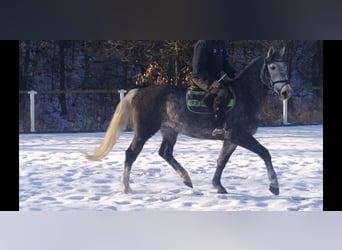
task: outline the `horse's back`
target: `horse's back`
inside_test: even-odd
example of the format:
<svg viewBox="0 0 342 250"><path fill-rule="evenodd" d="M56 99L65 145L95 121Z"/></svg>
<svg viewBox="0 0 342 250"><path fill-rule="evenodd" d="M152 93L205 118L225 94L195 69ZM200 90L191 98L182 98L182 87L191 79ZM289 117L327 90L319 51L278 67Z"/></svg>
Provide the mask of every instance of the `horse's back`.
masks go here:
<svg viewBox="0 0 342 250"><path fill-rule="evenodd" d="M133 101L135 123L142 129L145 127L152 127L151 133L158 129L163 128L169 130L173 130L174 132L181 133L192 136L198 136L195 128L200 125L207 127L206 120L208 119L206 114L205 118L200 115L189 112L186 106L186 96L187 88L170 85L163 85L161 86L154 85L139 89Z"/></svg>
<svg viewBox="0 0 342 250"><path fill-rule="evenodd" d="M157 130L159 130L162 125L162 123L169 119L167 114L170 112L170 108L177 110L180 106L175 107L174 103L175 104L186 94L186 89L169 85L153 85L139 89L132 102L133 108L134 109L133 116L133 125L135 129L146 129L153 133ZM173 104L170 104L170 99Z"/></svg>
<svg viewBox="0 0 342 250"><path fill-rule="evenodd" d="M155 111L166 108L165 107L166 103L169 99L170 94L171 95L175 95L181 98L184 94L185 96L186 89L184 88L174 86L170 85L150 85L152 86L145 87L140 89L134 99L133 104L135 108L142 109L142 108L147 111Z"/></svg>

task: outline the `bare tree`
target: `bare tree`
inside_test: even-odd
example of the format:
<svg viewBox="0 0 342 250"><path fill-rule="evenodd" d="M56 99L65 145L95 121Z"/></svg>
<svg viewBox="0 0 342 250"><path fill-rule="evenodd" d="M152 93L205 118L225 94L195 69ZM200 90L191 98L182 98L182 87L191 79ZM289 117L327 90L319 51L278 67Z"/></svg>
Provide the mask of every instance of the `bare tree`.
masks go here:
<svg viewBox="0 0 342 250"><path fill-rule="evenodd" d="M59 42L59 58L60 82L60 88L58 88L62 91L64 91L66 90L65 81L65 53L66 41L62 40L60 41ZM61 109L60 110L60 115L64 118L68 117L67 116L67 106L65 92L59 94L59 100Z"/></svg>

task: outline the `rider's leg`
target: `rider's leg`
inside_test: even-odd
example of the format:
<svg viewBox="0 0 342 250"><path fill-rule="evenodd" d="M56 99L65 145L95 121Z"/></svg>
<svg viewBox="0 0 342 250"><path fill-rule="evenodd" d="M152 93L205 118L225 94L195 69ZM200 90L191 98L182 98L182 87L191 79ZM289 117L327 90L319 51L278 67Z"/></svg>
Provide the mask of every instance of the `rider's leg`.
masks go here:
<svg viewBox="0 0 342 250"><path fill-rule="evenodd" d="M212 132L212 136L221 135L225 133L224 125L225 113L225 108L227 104L227 97L228 93L227 89L219 89L216 93L217 95L214 100L213 106L214 120L214 129Z"/></svg>

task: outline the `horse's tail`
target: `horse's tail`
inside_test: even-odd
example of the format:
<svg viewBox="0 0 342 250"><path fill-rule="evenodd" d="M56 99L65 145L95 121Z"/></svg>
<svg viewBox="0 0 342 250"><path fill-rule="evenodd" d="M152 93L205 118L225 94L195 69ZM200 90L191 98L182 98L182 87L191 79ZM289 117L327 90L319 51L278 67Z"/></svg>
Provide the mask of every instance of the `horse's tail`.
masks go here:
<svg viewBox="0 0 342 250"><path fill-rule="evenodd" d="M102 159L104 157L108 154L115 144L122 132L128 125L131 119L132 109L133 108L132 104L132 100L138 91L138 89L131 89L120 102L117 106L112 119L108 128L107 129L105 136L100 146L96 150L93 154L87 154L86 157L89 160L93 160L93 161Z"/></svg>

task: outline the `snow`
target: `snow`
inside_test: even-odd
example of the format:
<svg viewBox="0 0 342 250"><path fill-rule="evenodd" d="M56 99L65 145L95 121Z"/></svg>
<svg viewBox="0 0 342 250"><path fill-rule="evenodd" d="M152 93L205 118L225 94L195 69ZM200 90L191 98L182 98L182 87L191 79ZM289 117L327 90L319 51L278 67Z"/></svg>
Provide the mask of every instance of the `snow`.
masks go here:
<svg viewBox="0 0 342 250"><path fill-rule="evenodd" d="M187 171L192 179L193 189L184 185L175 171L158 154L161 138L159 132L149 140L133 165L131 175L131 186L135 193L123 194L121 180L125 151L133 138L133 132L127 131L123 133L112 150L102 161L90 162L83 156L94 151L104 137L104 133L44 133L19 134L19 211L323 211L323 125L307 125L300 126L260 127L255 138L268 149L272 156L273 163L280 185L280 196L275 196L268 191L269 184L264 163L257 155L238 146L222 174L222 184L227 188L228 194L218 194L212 186L211 182L216 166L216 161L222 142L213 140L202 140L179 135L173 155Z"/></svg>
<svg viewBox="0 0 342 250"><path fill-rule="evenodd" d="M175 155L178 160L188 171L193 180L194 190L184 186L174 170L159 157L158 150L161 139L159 133L149 140L133 166L131 187L135 190L134 194L122 194L120 181L125 151L132 138L132 132L124 132L115 146L106 158L98 162L88 162L83 154L92 152L102 140L104 133L19 134L20 197L19 202L21 212L0 212L1 249L12 250L23 249L48 250L73 249L92 250L96 249L183 250L233 249L278 250L298 249L319 250L323 249L336 250L341 249L341 212L322 212L323 196L322 192L323 172L323 125L303 126L261 127L255 137L268 148L273 158L274 166L279 178L281 192L279 196L272 195L268 190L268 184L265 167L261 159L248 151L238 147L223 173L222 181L229 193L224 195L216 193L211 184L216 159L221 143L217 141L198 140L180 135L175 148Z"/></svg>

